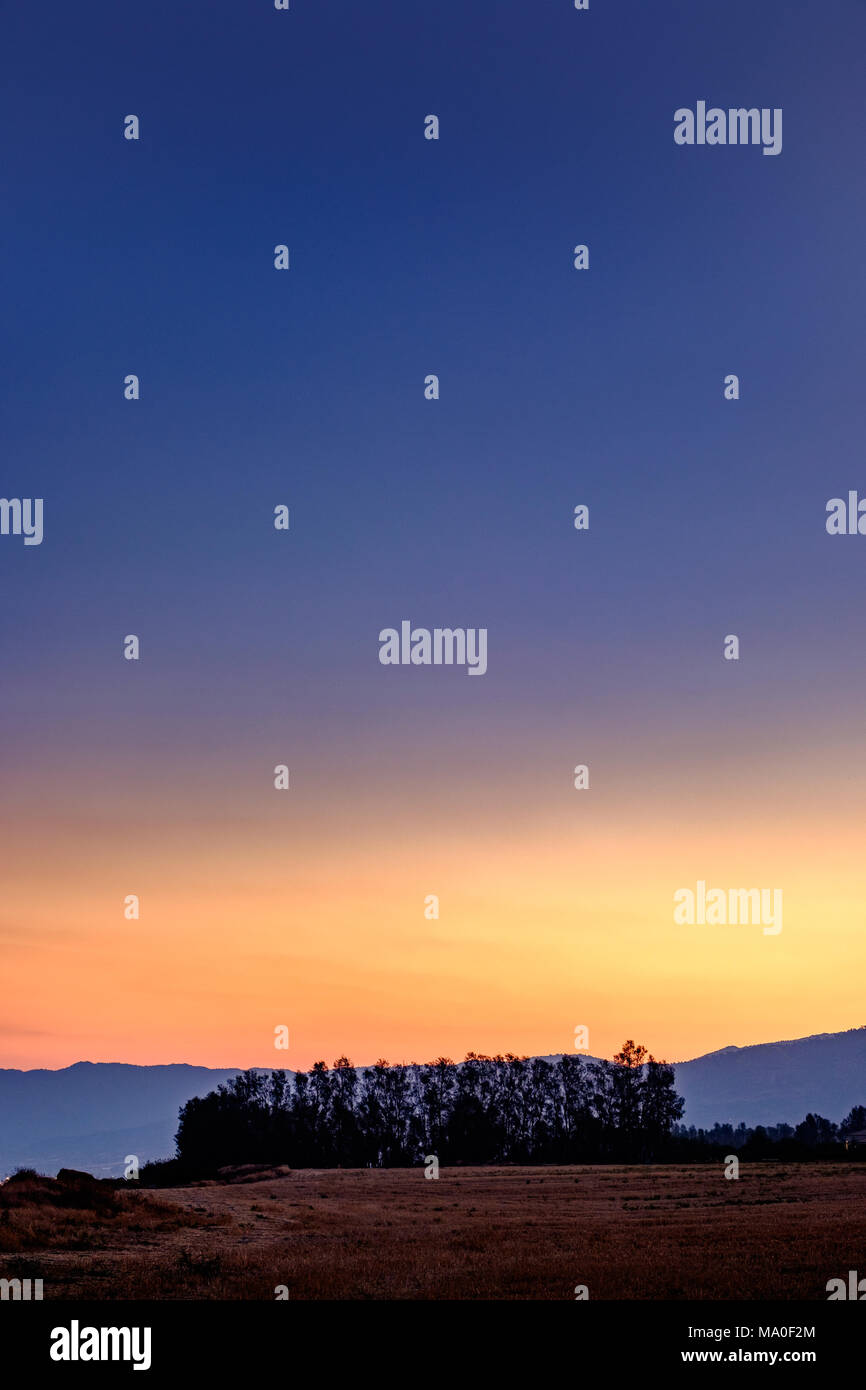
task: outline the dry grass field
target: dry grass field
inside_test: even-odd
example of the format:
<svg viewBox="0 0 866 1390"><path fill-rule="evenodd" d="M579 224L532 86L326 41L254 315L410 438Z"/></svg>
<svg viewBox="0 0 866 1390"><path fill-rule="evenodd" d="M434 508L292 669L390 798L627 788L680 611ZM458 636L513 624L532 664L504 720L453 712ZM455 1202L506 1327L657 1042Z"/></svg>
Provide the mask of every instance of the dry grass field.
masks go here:
<svg viewBox="0 0 866 1390"><path fill-rule="evenodd" d="M719 1166L443 1168L439 1180L425 1179L423 1170L301 1170L253 1181L213 1183L156 1192L129 1190L57 1198L56 1184L0 1188L0 1277L43 1278L45 1299L175 1299L272 1300L277 1285L287 1285L291 1299L571 1300L579 1283L596 1299L826 1299L826 1281L858 1267L866 1274L866 1165L742 1164L739 1180L726 1180Z"/></svg>

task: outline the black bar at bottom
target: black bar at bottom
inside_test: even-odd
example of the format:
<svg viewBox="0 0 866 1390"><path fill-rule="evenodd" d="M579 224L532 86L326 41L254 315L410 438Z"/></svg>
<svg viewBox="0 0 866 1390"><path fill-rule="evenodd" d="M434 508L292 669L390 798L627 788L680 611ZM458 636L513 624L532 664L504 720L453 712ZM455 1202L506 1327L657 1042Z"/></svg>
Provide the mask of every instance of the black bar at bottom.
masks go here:
<svg viewBox="0 0 866 1390"><path fill-rule="evenodd" d="M604 1373L712 1366L780 1368L799 1367L822 1373L849 1372L860 1364L866 1326L866 1311L834 1302L580 1302L436 1303L288 1301L271 1303L171 1302L2 1302L0 1308L3 1365L16 1365L16 1376L38 1371L56 1377L114 1375L152 1376L159 1384L167 1374L212 1373L216 1383L269 1366L284 1368L287 1380L322 1372L395 1370L397 1343L412 1342L415 1352L401 1354L404 1384L432 1383L440 1368L443 1376L485 1361L485 1383L500 1357L514 1370L513 1358L536 1360L539 1377L553 1353L565 1355L576 1376L589 1369L590 1356Z"/></svg>

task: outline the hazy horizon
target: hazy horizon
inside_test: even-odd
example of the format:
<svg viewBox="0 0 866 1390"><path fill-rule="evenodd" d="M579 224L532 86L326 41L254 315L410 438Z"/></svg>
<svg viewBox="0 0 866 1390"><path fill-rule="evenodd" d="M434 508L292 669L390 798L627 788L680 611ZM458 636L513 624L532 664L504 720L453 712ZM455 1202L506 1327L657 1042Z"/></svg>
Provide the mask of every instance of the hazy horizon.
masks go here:
<svg viewBox="0 0 866 1390"><path fill-rule="evenodd" d="M303 1066L275 1060L240 1063L223 1061L206 1062L175 1058L170 1061L132 1061L119 1057L89 1058L80 1057L54 1067L37 1067L21 1068L0 1064L0 1070L30 1071L35 1070L58 1071L77 1065L184 1066L220 1071L234 1069L276 1070L282 1068L292 1071L308 1070L312 1063ZM636 1043L642 1042L656 1059L674 1065L681 1065L727 1049L744 1050L748 1048L801 1042L820 1037L838 1036L845 1033L860 1031L865 1025L851 1025L850 1027L800 1035L789 1038L768 1038L745 1043L731 1043L679 1058L658 1056L645 1039L633 1038ZM572 1055L593 1060L609 1055L586 1049L578 1051L561 1048L520 1055L546 1057L564 1055ZM413 1058L393 1057L387 1059L391 1065L423 1064L445 1054L441 1050L428 1056ZM352 1065L358 1069L373 1067L379 1058L362 1061L349 1058ZM315 1060L325 1060L330 1068L336 1058L348 1055L337 1050ZM466 1051L482 1055L483 1049L467 1047ZM464 1060L466 1053L452 1058L455 1063ZM509 1050L514 1054L514 1049L503 1049L502 1055Z"/></svg>

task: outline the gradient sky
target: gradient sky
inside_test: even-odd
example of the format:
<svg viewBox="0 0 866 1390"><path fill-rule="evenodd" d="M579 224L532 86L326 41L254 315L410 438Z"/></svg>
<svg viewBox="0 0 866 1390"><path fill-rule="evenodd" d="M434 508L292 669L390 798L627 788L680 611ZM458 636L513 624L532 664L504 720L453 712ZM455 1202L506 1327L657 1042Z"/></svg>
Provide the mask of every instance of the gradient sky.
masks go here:
<svg viewBox="0 0 866 1390"><path fill-rule="evenodd" d="M866 537L827 537L826 500L866 486L863 458L866 91L852 59L866 44L862 2L595 0L580 14L565 0L296 0L281 14L266 1L46 3L4 16L3 495L45 498L44 544L0 536L1 1066L61 1066L79 1059L305 1067L319 1056L403 1060L475 1051L566 1052L582 1024L597 1055L634 1036L674 1061L718 1047L860 1026L866 949L863 851ZM486 626L489 672L381 667L377 633L407 618L418 626ZM784 152L675 146L673 112L700 99L722 106L783 107ZM674 926L672 893L702 877L714 886L783 888L784 930ZM291 766L291 792L273 791L274 764ZM142 660L122 660L124 634L140 635ZM740 663L721 658L726 633L741 636ZM590 504L590 532L573 531L573 506ZM290 533L272 530L275 504L291 507ZM574 244L590 245L590 272L572 269ZM572 789L574 764L590 764L590 791ZM141 141L121 138L126 114L140 115ZM275 244L291 247L291 271L273 270ZM123 378L140 375L142 400L123 400ZM126 894L141 896L141 921L123 920ZM740 374L741 400L722 399L728 372ZM441 400L423 400L426 374L441 376ZM439 143L422 138L428 112L441 118ZM440 895L440 920L424 920L424 895ZM278 1024L291 1030L287 1055L271 1045Z"/></svg>

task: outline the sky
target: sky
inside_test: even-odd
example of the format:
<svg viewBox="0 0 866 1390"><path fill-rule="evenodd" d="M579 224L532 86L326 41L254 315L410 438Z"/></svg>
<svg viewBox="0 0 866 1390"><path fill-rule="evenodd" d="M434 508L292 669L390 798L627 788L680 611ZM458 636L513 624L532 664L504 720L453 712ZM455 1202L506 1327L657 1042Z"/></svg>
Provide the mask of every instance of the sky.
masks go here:
<svg viewBox="0 0 866 1390"><path fill-rule="evenodd" d="M83 1060L304 1067L345 1053L356 1062L571 1051L578 1026L600 1056L632 1036L671 1061L719 1048L860 1026L866 948L863 850L866 537L827 535L826 501L866 487L862 456L866 94L850 59L866 42L866 10L859 0L707 3L594 0L584 13L564 1L294 0L286 13L263 1L70 5L54 0L4 17L4 237L3 496L45 499L42 545L0 534L0 983L0 1066L54 1068ZM674 144L674 111L697 104L783 109L783 152ZM381 665L378 633L401 624L488 629L488 670ZM784 890L784 929L675 923L673 894L697 884ZM140 660L123 659L125 635L140 637ZM723 659L726 635L740 636L740 660ZM140 376L140 400L123 398L127 373ZM276 505L290 507L290 530L273 529ZM123 139L129 113L140 117L140 140ZM590 507L589 530L574 530L576 505ZM589 246L589 270L574 269L575 245ZM724 399L727 374L739 375L740 399ZM427 115L439 115L440 139L423 138ZM290 270L273 267L278 244L290 247ZM589 789L574 789L575 765L589 766ZM278 764L290 767L289 791L273 787ZM440 377L440 399L424 399L429 373Z"/></svg>

